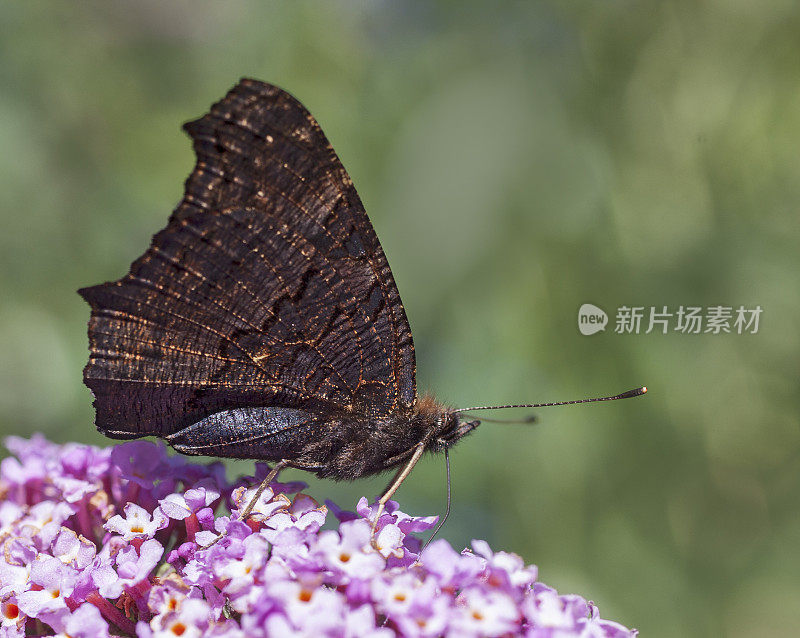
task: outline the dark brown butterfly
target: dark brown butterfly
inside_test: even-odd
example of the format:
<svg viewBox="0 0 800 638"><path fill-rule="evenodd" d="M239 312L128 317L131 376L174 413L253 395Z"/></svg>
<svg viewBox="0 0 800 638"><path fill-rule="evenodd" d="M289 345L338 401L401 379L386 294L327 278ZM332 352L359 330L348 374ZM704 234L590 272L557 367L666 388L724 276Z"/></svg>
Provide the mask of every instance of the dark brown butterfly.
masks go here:
<svg viewBox="0 0 800 638"><path fill-rule="evenodd" d="M277 461L275 470L288 465L336 479L354 479L400 466L400 472L380 501L388 500L425 450L444 451L480 423L462 420L459 412L417 395L414 348L409 324L387 260L351 180L314 118L294 97L274 86L245 78L205 115L184 127L193 140L197 163L185 186L185 195L167 224L123 279L78 291L93 308L89 325L90 357L83 379L95 396L96 427L110 438L129 439L152 435L163 438L181 453Z"/></svg>

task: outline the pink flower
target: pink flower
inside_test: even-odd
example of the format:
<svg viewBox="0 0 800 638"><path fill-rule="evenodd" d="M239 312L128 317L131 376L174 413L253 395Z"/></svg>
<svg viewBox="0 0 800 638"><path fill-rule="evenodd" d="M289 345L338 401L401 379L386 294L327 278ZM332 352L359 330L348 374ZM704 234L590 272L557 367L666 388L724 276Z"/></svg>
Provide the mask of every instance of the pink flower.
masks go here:
<svg viewBox="0 0 800 638"><path fill-rule="evenodd" d="M270 488L266 488L259 497L252 510L249 516L252 520L261 522L266 520L273 516L275 512L289 507L291 503L288 497L282 494L277 494ZM249 488L243 486L236 488L233 492L233 500L238 509L237 514L244 510L255 496L258 487L257 485Z"/></svg>
<svg viewBox="0 0 800 638"><path fill-rule="evenodd" d="M66 503L47 501L43 501L32 506L25 517L18 522L18 526L22 534L30 538L35 538L40 547L47 547L61 530L62 525L74 512L73 506Z"/></svg>
<svg viewBox="0 0 800 638"><path fill-rule="evenodd" d="M0 635L17 636L25 636L24 627L26 617L19 608L16 596L9 595L4 597L0 598L0 631Z"/></svg>
<svg viewBox="0 0 800 638"><path fill-rule="evenodd" d="M22 537L8 539L4 544L4 560L0 560L0 596L5 596L11 594L18 594L29 589L31 585L31 567L37 555L37 551L32 542Z"/></svg>
<svg viewBox="0 0 800 638"><path fill-rule="evenodd" d="M455 551L445 539L439 539L433 541L423 552L420 559L425 568L436 577L442 586L455 589L472 583L484 569L483 561L469 552L460 554Z"/></svg>
<svg viewBox="0 0 800 638"><path fill-rule="evenodd" d="M152 587L149 594L148 601L148 607L156 615L162 615L177 610L183 601L187 598L191 591L191 587L184 582L175 572L167 577L161 580L159 584Z"/></svg>
<svg viewBox="0 0 800 638"><path fill-rule="evenodd" d="M407 613L391 618L392 622L397 628L400 635L415 638L436 638L446 634L453 611L451 598L446 595L441 595L419 602L408 609ZM452 636L459 636L455 632Z"/></svg>
<svg viewBox="0 0 800 638"><path fill-rule="evenodd" d="M62 527L51 548L52 554L66 564L74 567L77 569L82 569L89 565L94 557L96 552L96 548L94 544L86 539L77 535L74 531L65 527Z"/></svg>
<svg viewBox="0 0 800 638"><path fill-rule="evenodd" d="M168 522L166 517L158 507L151 513L134 503L126 503L124 511L126 516L114 515L103 527L109 531L122 535L124 540L128 541L138 538L152 538L158 530L167 526Z"/></svg>
<svg viewBox="0 0 800 638"><path fill-rule="evenodd" d="M200 638L207 635L207 630L212 619L210 606L204 600L196 598L189 598L184 600L178 609L155 616L149 623L149 627L142 622L137 625L137 633L141 636L179 636L183 638Z"/></svg>
<svg viewBox="0 0 800 638"><path fill-rule="evenodd" d="M246 538L243 542L240 557L226 561L219 568L219 573L222 578L228 581L224 588L227 594L235 595L251 587L260 580L262 571L268 559L268 543L262 536L254 534Z"/></svg>
<svg viewBox="0 0 800 638"><path fill-rule="evenodd" d="M143 542L138 550L133 546L125 548L118 552L116 558L117 568L116 570L119 576L119 582L120 586L135 585L148 577L159 562L164 552L162 545L156 539L150 539Z"/></svg>
<svg viewBox="0 0 800 638"><path fill-rule="evenodd" d="M502 587L508 590L532 585L537 579L538 571L535 566L526 567L524 561L518 555L504 552L493 553L487 542L482 540L472 540L473 548L478 555L484 558L487 564L486 568L489 573L489 583L496 587Z"/></svg>
<svg viewBox="0 0 800 638"><path fill-rule="evenodd" d="M345 619L344 634L344 638L391 638L396 633L386 627L378 627L376 624L375 613L372 607L367 603L349 612Z"/></svg>
<svg viewBox="0 0 800 638"><path fill-rule="evenodd" d="M287 507L278 509L266 520L266 525L270 528L280 531L289 527L293 527L303 530L309 529L316 531L324 524L328 509L323 505L319 505L313 498L300 492L295 497Z"/></svg>
<svg viewBox="0 0 800 638"><path fill-rule="evenodd" d="M294 629L303 631L307 635L330 635L340 627L347 608L346 601L342 595L334 590L320 586L322 579L306 577L295 581L285 580L268 583L266 589L269 596L280 601L285 615Z"/></svg>
<svg viewBox="0 0 800 638"><path fill-rule="evenodd" d="M330 530L321 532L316 543L316 553L322 557L329 569L345 577L363 579L368 579L383 570L385 562L381 555L372 550L370 543L370 524L364 520L356 520L342 523L338 532Z"/></svg>
<svg viewBox="0 0 800 638"><path fill-rule="evenodd" d="M212 480L206 479L193 488L186 490L184 494L173 493L160 500L159 505L162 512L171 519L183 520L190 516L199 512L202 508L207 507L220 497L220 492L213 485Z"/></svg>
<svg viewBox="0 0 800 638"><path fill-rule="evenodd" d="M55 612L67 608L66 599L72 593L78 574L76 570L63 564L60 560L51 556L41 555L32 563L30 571L30 583L36 587L20 593L17 597L19 609L27 616L35 618L49 612Z"/></svg>
<svg viewBox="0 0 800 638"><path fill-rule="evenodd" d="M433 542L420 556L420 533L430 531L438 517L409 517L391 500L377 523L373 547L370 526L376 508L361 498L354 514L331 503L324 507L302 491L303 483L272 483L245 522L238 518L257 488L227 484L221 464L206 465L167 455L163 447L136 440L108 450L77 445L58 446L37 438L9 440L9 447L18 457L3 460L0 470L0 493L7 496L0 506L0 637L25 635L47 629L77 638L116 635L248 638L277 635L369 637L503 636L507 635L629 637L636 633L601 617L596 607L579 596L565 596L536 581L537 569L514 554L492 550L485 541L472 541L473 551L456 552L443 538ZM234 514L214 514L215 503L235 503ZM322 530L329 510L335 514L334 529ZM259 463L256 475L266 476L267 466ZM223 530L226 534L211 547L206 547Z"/></svg>
<svg viewBox="0 0 800 638"><path fill-rule="evenodd" d="M54 629L58 628L62 634L71 638L110 638L108 623L102 616L99 610L95 606L90 603L83 603L72 612L58 617L58 621L51 620L51 624L55 625Z"/></svg>
<svg viewBox="0 0 800 638"><path fill-rule="evenodd" d="M456 599L456 612L451 622L451 626L458 636L499 636L515 632L519 629L522 616L513 598L507 593L496 591L487 591L476 584L460 593Z"/></svg>
<svg viewBox="0 0 800 638"><path fill-rule="evenodd" d="M433 598L440 594L438 583L433 579L420 580L419 576L407 571L403 571L391 577L377 578L372 581L371 586L372 599L381 611L391 619L395 619L408 615L412 609L426 609Z"/></svg>
<svg viewBox="0 0 800 638"><path fill-rule="evenodd" d="M111 461L119 470L124 478L147 490L152 490L157 482L165 476L169 476L170 465L165 446L142 440L135 440L124 443L113 448L111 454Z"/></svg>

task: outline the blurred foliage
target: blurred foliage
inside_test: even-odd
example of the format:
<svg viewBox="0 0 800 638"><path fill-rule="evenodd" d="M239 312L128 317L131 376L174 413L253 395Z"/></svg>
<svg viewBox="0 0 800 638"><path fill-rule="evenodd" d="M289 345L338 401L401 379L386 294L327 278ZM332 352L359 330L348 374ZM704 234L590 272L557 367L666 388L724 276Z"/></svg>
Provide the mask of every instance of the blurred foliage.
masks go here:
<svg viewBox="0 0 800 638"><path fill-rule="evenodd" d="M457 546L481 536L540 565L541 578L561 590L591 594L605 613L651 636L794 635L800 622L800 574L799 269L800 6L784 0L634 3L629 1L506 3L456 2L148 2L2 3L0 23L0 432L21 434L42 431L54 439L107 444L92 428L91 396L81 383L88 309L74 292L78 287L120 277L164 224L194 160L181 128L245 74L276 83L296 94L316 115L355 180L390 260L413 327L419 359L419 386L456 405L581 398L648 384L648 397L609 404L548 409L535 427L486 424L456 448L453 457L454 511L443 533ZM758 335L617 335L611 329L587 338L576 330L576 310L587 301L613 312L619 306L763 306ZM399 493L407 512L430 513L444 508L442 459L427 459ZM379 492L383 478L344 486L321 481L315 490L341 501ZM249 472L253 465L241 462L232 471Z"/></svg>

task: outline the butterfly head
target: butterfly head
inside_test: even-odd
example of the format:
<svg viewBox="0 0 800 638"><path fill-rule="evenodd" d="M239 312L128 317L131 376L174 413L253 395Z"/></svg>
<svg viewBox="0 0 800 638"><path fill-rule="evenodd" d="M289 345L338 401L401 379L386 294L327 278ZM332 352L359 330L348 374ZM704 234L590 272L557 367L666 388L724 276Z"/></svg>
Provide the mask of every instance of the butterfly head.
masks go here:
<svg viewBox="0 0 800 638"><path fill-rule="evenodd" d="M430 396L420 397L417 406L417 414L427 430L428 449L434 452L442 452L451 446L462 437L467 435L480 425L481 421L465 421L457 411L442 405Z"/></svg>
<svg viewBox="0 0 800 638"><path fill-rule="evenodd" d="M437 427L437 432L433 442L432 449L435 451L441 451L454 445L457 441L477 428L480 424L480 420L463 420L458 413L450 411L446 411L441 414Z"/></svg>
<svg viewBox="0 0 800 638"><path fill-rule="evenodd" d="M475 429L481 422L477 420L465 421L458 412L439 403L430 394L419 398L416 407L417 416L426 431L427 448L434 452L441 452L455 444L458 440Z"/></svg>

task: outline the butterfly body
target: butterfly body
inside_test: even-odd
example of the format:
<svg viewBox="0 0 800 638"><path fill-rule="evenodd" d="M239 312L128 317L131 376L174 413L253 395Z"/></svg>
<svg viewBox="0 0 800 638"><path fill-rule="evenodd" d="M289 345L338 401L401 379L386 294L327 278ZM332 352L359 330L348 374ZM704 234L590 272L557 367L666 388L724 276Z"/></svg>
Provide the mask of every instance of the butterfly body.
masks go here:
<svg viewBox="0 0 800 638"><path fill-rule="evenodd" d="M415 359L410 327L388 263L353 184L315 120L297 100L276 86L244 79L203 117L184 126L194 142L197 163L185 186L185 195L165 226L123 279L79 290L93 310L89 325L90 355L83 379L94 395L98 430L113 438L161 437L181 453L277 461L336 479L354 479L416 461L423 451L438 451L450 446L478 424L460 420L458 413L416 393Z"/></svg>
<svg viewBox="0 0 800 638"><path fill-rule="evenodd" d="M396 466L407 460L421 440L426 442L426 449L436 452L448 446L466 433L465 427L472 424L460 422L456 416L429 399L419 401L419 408L407 414L394 414L385 419L374 419L359 411L317 414L292 408L241 408L217 412L164 438L175 448L183 454L208 454L212 449L214 456L275 461L286 460L296 467L315 472L319 477L348 480L379 473Z"/></svg>

